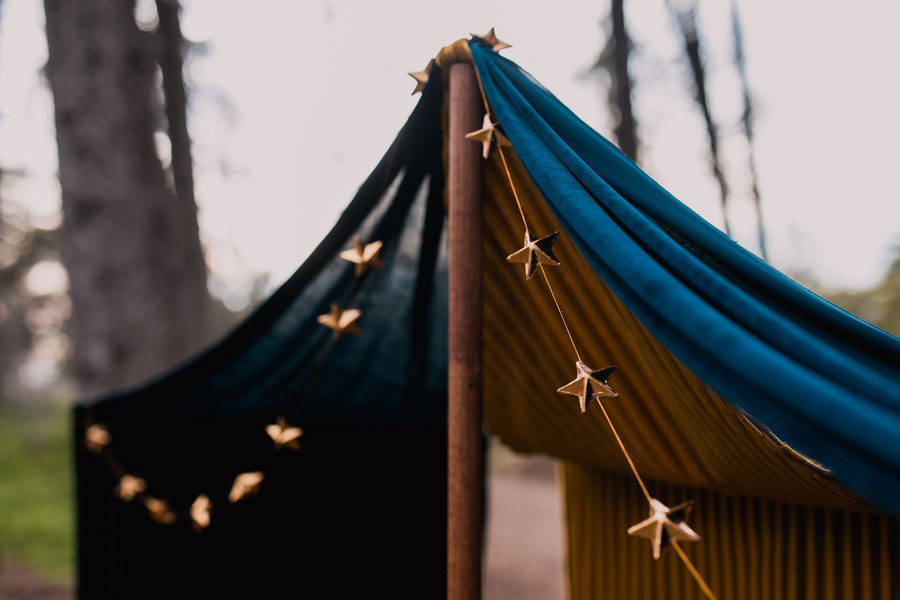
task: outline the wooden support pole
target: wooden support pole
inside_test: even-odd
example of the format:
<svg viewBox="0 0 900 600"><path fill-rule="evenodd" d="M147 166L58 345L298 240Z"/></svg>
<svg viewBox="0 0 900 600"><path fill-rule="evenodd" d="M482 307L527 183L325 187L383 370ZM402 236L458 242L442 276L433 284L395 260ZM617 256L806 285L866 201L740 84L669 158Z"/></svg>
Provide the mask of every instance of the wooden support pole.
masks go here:
<svg viewBox="0 0 900 600"><path fill-rule="evenodd" d="M482 158L479 144L465 139L465 134L480 129L484 112L473 65L457 61L449 66L449 158L448 175L449 279L448 432L448 568L447 572L448 600L478 600L481 596L482 522L482 399L483 307L482 259L483 221L481 191Z"/></svg>

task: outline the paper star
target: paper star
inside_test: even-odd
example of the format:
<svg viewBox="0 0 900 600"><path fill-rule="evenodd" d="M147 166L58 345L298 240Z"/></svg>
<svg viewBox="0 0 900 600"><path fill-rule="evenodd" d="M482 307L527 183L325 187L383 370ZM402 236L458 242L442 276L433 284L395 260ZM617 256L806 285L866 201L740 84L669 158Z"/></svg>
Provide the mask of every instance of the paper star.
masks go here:
<svg viewBox="0 0 900 600"><path fill-rule="evenodd" d="M317 317L318 322L332 329L334 338L337 339L344 333L349 333L357 335L361 332L355 322L361 316L361 311L355 309L341 310L336 303L331 303L331 314L321 315Z"/></svg>
<svg viewBox="0 0 900 600"><path fill-rule="evenodd" d="M492 123L489 114L485 114L482 129L471 132L465 135L465 139L481 142L483 146L483 155L484 159L488 158L490 152L492 141L496 142L497 146L503 146L510 147L511 145L509 141L500 131L496 129L496 124Z"/></svg>
<svg viewBox="0 0 900 600"><path fill-rule="evenodd" d="M507 257L508 262L525 264L525 271L526 279L530 279L533 275L538 265L544 265L559 266L560 262L556 258L552 251L552 246L558 235L557 231L545 237L532 241L530 237L530 233L526 230L524 240L524 246L520 249Z"/></svg>
<svg viewBox="0 0 900 600"><path fill-rule="evenodd" d="M490 46L492 51L497 52L503 49L511 47L511 45L498 39L495 33L495 29L492 27L488 33L483 35L470 34L475 42L480 45Z"/></svg>
<svg viewBox="0 0 900 600"><path fill-rule="evenodd" d="M266 432L273 440L277 449L283 446L296 450L300 449L299 439L303 433L302 429L295 427L288 427L286 420L282 417L278 417L276 424L266 426Z"/></svg>
<svg viewBox="0 0 900 600"><path fill-rule="evenodd" d="M579 397L581 412L585 413L588 398L603 397L615 397L619 395L608 386L608 378L614 373L617 367L613 366L607 367L601 370L595 371L580 361L576 361L577 373L576 379L557 390L558 393L574 395Z"/></svg>
<svg viewBox="0 0 900 600"><path fill-rule="evenodd" d="M651 541L654 559L659 559L662 552L673 541L700 541L700 536L684 523L693 505L692 501L685 502L674 507L669 508L656 499L650 499L650 517L628 529L628 535L645 538Z"/></svg>
<svg viewBox="0 0 900 600"><path fill-rule="evenodd" d="M130 501L137 495L146 489L146 482L141 478L126 474L121 477L119 483L114 489L115 494L125 501Z"/></svg>
<svg viewBox="0 0 900 600"><path fill-rule="evenodd" d="M354 238L354 248L344 251L339 254L340 258L355 264L355 273L357 276L361 275L371 267L384 268L378 257L383 245L382 241L375 241L366 245L357 234Z"/></svg>
<svg viewBox="0 0 900 600"><path fill-rule="evenodd" d="M413 95L424 90L426 85L428 82L431 68L434 62L433 58L424 70L419 72L413 72L407 73L416 80L416 86L411 95Z"/></svg>
<svg viewBox="0 0 900 600"><path fill-rule="evenodd" d="M245 497L256 494L258 492L265 475L261 471L249 472L240 474L236 477L228 497L229 501L233 503L238 501Z"/></svg>
<svg viewBox="0 0 900 600"><path fill-rule="evenodd" d="M176 521L176 515L170 510L166 501L147 496L144 500L144 503L150 513L151 517L158 523L170 525Z"/></svg>
<svg viewBox="0 0 900 600"><path fill-rule="evenodd" d="M96 453L100 453L105 447L109 445L111 441L111 437L108 431L103 425L97 424L93 424L86 430L85 437L85 443L89 451Z"/></svg>
<svg viewBox="0 0 900 600"><path fill-rule="evenodd" d="M210 513L212 504L207 496L201 494L195 499L190 508L190 514L194 530L198 532L209 526L211 519Z"/></svg>

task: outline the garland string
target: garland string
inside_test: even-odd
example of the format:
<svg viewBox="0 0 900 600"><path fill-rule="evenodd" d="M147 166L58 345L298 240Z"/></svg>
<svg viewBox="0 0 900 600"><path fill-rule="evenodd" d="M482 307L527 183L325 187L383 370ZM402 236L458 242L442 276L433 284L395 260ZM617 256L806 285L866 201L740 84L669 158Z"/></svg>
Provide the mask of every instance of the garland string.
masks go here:
<svg viewBox="0 0 900 600"><path fill-rule="evenodd" d="M652 498L633 461L602 402L598 396L597 402L600 406L612 433L645 497L649 503ZM675 540L669 540L682 562L707 598L716 598L705 580ZM566 319L551 285L543 265L539 264L539 268L565 328L577 358L581 362L581 357ZM505 155L501 146L498 143L496 147L500 155L504 170L525 228L528 232L528 226L523 207L515 186ZM484 91L480 76L476 68L476 76L486 112L490 115L491 111Z"/></svg>

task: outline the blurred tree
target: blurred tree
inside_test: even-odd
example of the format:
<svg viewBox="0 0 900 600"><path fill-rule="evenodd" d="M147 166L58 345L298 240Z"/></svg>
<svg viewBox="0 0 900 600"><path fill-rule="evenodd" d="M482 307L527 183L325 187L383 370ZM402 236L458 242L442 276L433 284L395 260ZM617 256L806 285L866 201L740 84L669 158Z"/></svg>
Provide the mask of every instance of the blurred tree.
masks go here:
<svg viewBox="0 0 900 600"><path fill-rule="evenodd" d="M171 166L176 189L167 184L167 173L158 156L156 136L163 109L157 84L158 63L164 63L169 121L174 156L180 134L176 104L183 115L184 97L173 93L173 79L180 76L180 33L161 32L159 38L138 29L134 18L134 0L44 0L49 54L47 73L54 98L63 212L63 259L69 272L72 303L73 365L84 395L90 396L135 383L176 363L208 340L211 334L210 299L206 286L206 268L198 235L191 179L181 169L190 167L189 146L178 149L179 167ZM157 40L175 39L179 47L178 65L170 64L175 54L160 59Z"/></svg>
<svg viewBox="0 0 900 600"><path fill-rule="evenodd" d="M638 124L634 114L632 103L632 91L633 85L628 66L629 58L633 45L626 27L624 11L624 0L611 0L610 21L612 32L591 71L601 71L609 76L608 100L607 104L613 115L614 124L613 130L618 147L633 160L637 162L639 149Z"/></svg>
<svg viewBox="0 0 900 600"><path fill-rule="evenodd" d="M30 258L22 255L22 244L25 234L5 217L0 209L0 396L8 396L13 391L16 371L26 350L31 346L31 335L25 325L24 316L27 301L22 292L21 282L24 274L22 266ZM31 248L30 242L26 247Z"/></svg>
<svg viewBox="0 0 900 600"><path fill-rule="evenodd" d="M894 249L894 260L879 284L871 289L853 292L824 292L823 295L831 301L868 322L896 336L900 336L900 246Z"/></svg>
<svg viewBox="0 0 900 600"><path fill-rule="evenodd" d="M703 52L697 25L696 8L696 0L681 2L674 0L668 0L668 4L679 25L684 44L684 49L693 77L694 99L705 121L710 155L710 167L719 186L725 233L731 235L727 211L729 190L720 158L718 129L712 117L706 83L706 70L702 56Z"/></svg>
<svg viewBox="0 0 900 600"><path fill-rule="evenodd" d="M0 399L11 394L15 387L16 373L24 355L32 345L32 336L25 324L24 316L26 312L28 301L21 284L28 267L33 264L35 243L27 228L23 228L16 220L5 217L3 199L0 195ZM5 190L6 171L0 164L0 194ZM0 0L0 10L4 3Z"/></svg>
<svg viewBox="0 0 900 600"><path fill-rule="evenodd" d="M156 0L158 23L156 33L158 40L159 65L162 75L162 84L165 106L166 129L171 145L171 157L170 168L176 194L182 201L180 205L186 213L182 223L194 230L187 235L198 236L194 192L193 169L191 153L191 141L187 126L187 96L184 80L184 52L186 44L180 29L180 6L177 0Z"/></svg>
<svg viewBox="0 0 900 600"><path fill-rule="evenodd" d="M765 231L755 157L754 144L754 118L753 103L746 71L746 65L744 49L742 28L736 1L732 0L732 24L734 48L734 60L741 84L742 91L743 109L741 117L742 130L747 141L749 170L751 179L751 191L757 217L757 225L758 243L761 257L768 263Z"/></svg>
<svg viewBox="0 0 900 600"><path fill-rule="evenodd" d="M57 230L41 228L30 222L23 210L0 210L0 400L17 398L22 390L19 371L31 353L50 336L58 336L67 310L67 300L65 287L46 289L36 289L28 284L29 277L36 275L32 271L48 264L58 265L57 240ZM59 354L58 359L62 360L64 356Z"/></svg>

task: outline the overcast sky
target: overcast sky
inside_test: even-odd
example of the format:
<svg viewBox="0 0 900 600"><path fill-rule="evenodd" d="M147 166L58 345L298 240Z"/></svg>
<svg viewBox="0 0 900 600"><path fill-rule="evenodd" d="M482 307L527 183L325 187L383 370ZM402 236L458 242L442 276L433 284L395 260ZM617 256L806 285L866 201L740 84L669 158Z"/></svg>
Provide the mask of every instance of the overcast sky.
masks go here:
<svg viewBox="0 0 900 600"><path fill-rule="evenodd" d="M190 112L202 233L214 274L238 289L254 274L269 274L274 285L287 277L328 230L405 121L418 97L409 96L415 82L406 73L421 70L443 45L495 26L498 36L514 46L502 53L523 66L600 133L609 133L602 89L585 74L601 49L607 2L553 2L534 6L520 1L455 0L452 11L420 0L338 1L185 0L184 33L190 40L206 43L207 53L192 60L189 72L193 98ZM758 113L756 149L771 262L782 270L809 270L832 288L872 285L883 273L900 238L900 194L891 182L900 160L900 83L898 75L900 4L866 0L851 3L831 1L744 0L737 3L743 20L748 71ZM709 174L702 121L690 101L689 74L679 56L681 44L663 0L627 0L626 17L637 47L633 65L644 167L667 189L718 227L723 223L716 187ZM28 170L29 178L6 183L5 194L49 223L59 207L50 99L37 74L47 55L39 0L3 0L0 39L0 165ZM740 90L731 60L730 2L700 1L700 23L710 74L712 111L722 130L727 173L734 195L729 215L739 243L756 252L755 225L746 170L746 149L739 136Z"/></svg>

